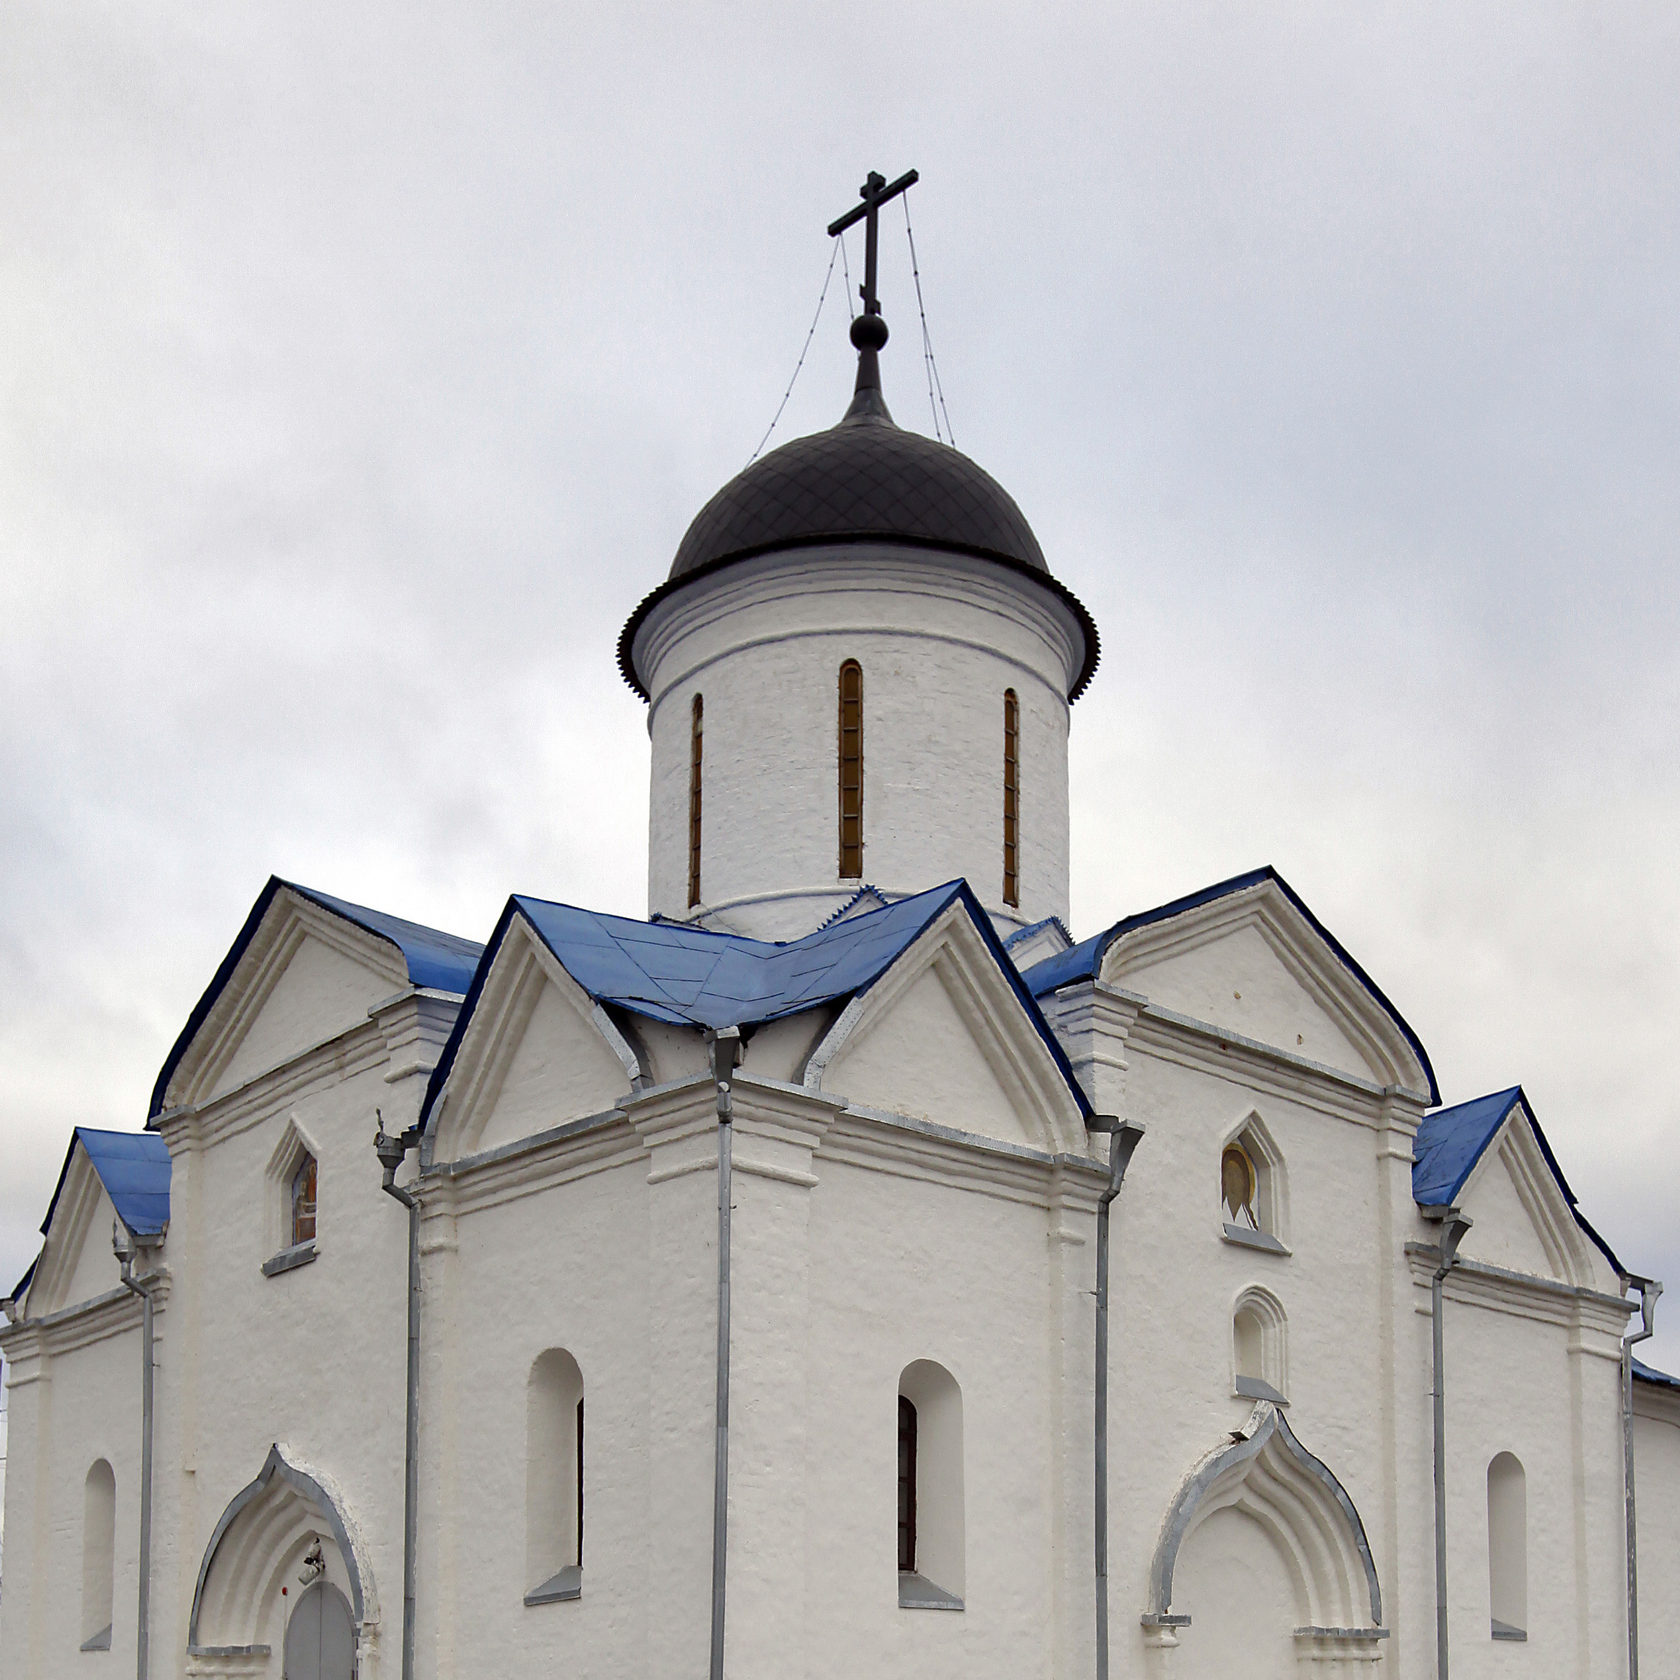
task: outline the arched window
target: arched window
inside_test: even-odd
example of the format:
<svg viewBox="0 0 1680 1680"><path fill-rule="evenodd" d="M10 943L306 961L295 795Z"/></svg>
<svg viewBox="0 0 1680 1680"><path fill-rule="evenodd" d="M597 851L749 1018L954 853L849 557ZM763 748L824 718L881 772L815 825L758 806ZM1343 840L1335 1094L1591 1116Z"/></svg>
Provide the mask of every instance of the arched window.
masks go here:
<svg viewBox="0 0 1680 1680"><path fill-rule="evenodd" d="M294 1246L313 1241L316 1236L318 1177L317 1163L313 1154L305 1151L293 1172L290 1183L290 1245Z"/></svg>
<svg viewBox="0 0 1680 1680"><path fill-rule="evenodd" d="M527 1401L527 1580L534 1583L524 1598L527 1605L580 1597L584 1522L584 1391L580 1369L569 1351L551 1348L537 1357L530 1372Z"/></svg>
<svg viewBox="0 0 1680 1680"><path fill-rule="evenodd" d="M838 682L838 762L839 876L843 879L862 879L863 831L862 673L857 660L847 660L840 666Z"/></svg>
<svg viewBox="0 0 1680 1680"><path fill-rule="evenodd" d="M1512 1453L1502 1451L1491 1460L1487 1473L1487 1486L1491 1635L1496 1640L1524 1641L1527 1637L1526 1478L1522 1464Z"/></svg>
<svg viewBox="0 0 1680 1680"><path fill-rule="evenodd" d="M112 1637L114 1584L115 1483L111 1465L101 1458L90 1467L84 1485L82 1615L82 1651L110 1650Z"/></svg>
<svg viewBox="0 0 1680 1680"><path fill-rule="evenodd" d="M1244 1397L1286 1403L1286 1320L1281 1305L1269 1292L1256 1287L1243 1291L1234 1305L1232 1317L1232 1350L1233 1392Z"/></svg>
<svg viewBox="0 0 1680 1680"><path fill-rule="evenodd" d="M962 1610L965 1564L962 1398L959 1386L947 1370L931 1361L919 1360L907 1366L900 1377L898 1401L898 1535L899 1601L902 1608Z"/></svg>
<svg viewBox="0 0 1680 1680"><path fill-rule="evenodd" d="M1219 1196L1224 1235L1229 1240L1246 1246L1285 1253L1286 1187L1282 1156L1257 1115L1252 1115L1225 1143L1221 1152L1219 1172Z"/></svg>
<svg viewBox="0 0 1680 1680"><path fill-rule="evenodd" d="M691 908L701 903L702 784L703 752L703 697L697 691L692 700L689 815L689 853L688 904Z"/></svg>
<svg viewBox="0 0 1680 1680"><path fill-rule="evenodd" d="M1012 688L1004 693L1003 850L1003 900L1010 906L1019 906L1018 845L1019 799L1019 725L1017 696Z"/></svg>

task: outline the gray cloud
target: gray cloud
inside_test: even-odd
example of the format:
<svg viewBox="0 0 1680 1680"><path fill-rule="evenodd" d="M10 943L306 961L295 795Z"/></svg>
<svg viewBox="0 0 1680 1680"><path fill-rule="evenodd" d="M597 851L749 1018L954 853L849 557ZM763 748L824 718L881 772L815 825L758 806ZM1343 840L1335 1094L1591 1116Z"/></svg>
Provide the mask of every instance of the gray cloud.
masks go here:
<svg viewBox="0 0 1680 1680"><path fill-rule="evenodd" d="M1680 1277L1670 1158L1680 1127L1665 1063L1680 993L1673 849L1680 814L1677 332L1680 28L1671 7L1135 4L1129 7L630 7L257 5L211 11L162 1L139 7L13 6L0 39L0 368L0 786L0 1272L22 1271L72 1123L135 1126L166 1047L271 869L462 932L484 932L508 891L528 889L635 913L643 904L644 718L612 667L612 639L704 498L745 461L781 395L829 257L822 231L869 167L923 169L913 204L931 325L959 442L1008 484L1105 630L1105 670L1075 715L1075 911L1084 927L1262 861L1276 863L1386 988L1428 1042L1450 1100L1522 1079L1588 1211L1629 1263ZM896 225L885 249L889 397L902 421L929 426L907 265ZM837 290L781 433L830 423L848 379Z"/></svg>

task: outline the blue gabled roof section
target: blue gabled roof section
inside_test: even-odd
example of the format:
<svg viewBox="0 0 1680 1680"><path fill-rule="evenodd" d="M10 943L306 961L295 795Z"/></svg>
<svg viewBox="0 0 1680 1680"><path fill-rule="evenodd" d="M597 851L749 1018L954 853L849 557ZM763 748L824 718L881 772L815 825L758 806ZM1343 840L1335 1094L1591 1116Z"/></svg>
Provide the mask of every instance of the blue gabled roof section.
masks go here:
<svg viewBox="0 0 1680 1680"><path fill-rule="evenodd" d="M1580 1211L1575 1196L1520 1084L1428 1115L1421 1124L1414 1140L1413 1196L1419 1207L1444 1207L1454 1204L1480 1160L1512 1113L1520 1106L1548 1167L1577 1224L1621 1276L1625 1269L1604 1239Z"/></svg>
<svg viewBox="0 0 1680 1680"><path fill-rule="evenodd" d="M1420 1039L1385 994L1274 868L1265 866L1215 884L1165 904L1128 917L1066 950L1027 968L1025 981L1035 997L1042 997L1071 984L1096 978L1107 951L1116 940L1142 927L1165 921L1217 900L1269 882L1275 885L1360 985L1387 1014L1415 1053L1427 1079L1429 1103L1437 1104L1442 1100L1432 1065Z"/></svg>
<svg viewBox="0 0 1680 1680"><path fill-rule="evenodd" d="M505 907L428 1087L422 1114L427 1117L451 1070L497 952L516 918L526 921L565 970L596 1002L666 1023L700 1028L749 1027L864 994L954 904L964 908L1063 1074L1084 1115L1090 1108L1063 1050L1003 948L986 912L965 882L959 880L823 926L795 942L769 942L669 921L645 922L517 895Z"/></svg>
<svg viewBox="0 0 1680 1680"><path fill-rule="evenodd" d="M148 1116L148 1124L163 1111L167 1089L174 1072L233 975L279 891L288 890L396 947L404 960L411 985L461 995L469 988L483 947L476 942L417 924L271 876L204 994L199 999L170 1052L154 1086Z"/></svg>
<svg viewBox="0 0 1680 1680"><path fill-rule="evenodd" d="M1633 1376L1638 1380L1657 1386L1680 1392L1680 1378L1659 1371L1647 1365L1636 1357L1631 1359Z"/></svg>
<svg viewBox="0 0 1680 1680"><path fill-rule="evenodd" d="M157 1236L167 1228L170 1209L171 1159L165 1140L153 1132L128 1133L76 1127L41 1228L43 1236L49 1231L77 1146L81 1145L120 1218L135 1236Z"/></svg>

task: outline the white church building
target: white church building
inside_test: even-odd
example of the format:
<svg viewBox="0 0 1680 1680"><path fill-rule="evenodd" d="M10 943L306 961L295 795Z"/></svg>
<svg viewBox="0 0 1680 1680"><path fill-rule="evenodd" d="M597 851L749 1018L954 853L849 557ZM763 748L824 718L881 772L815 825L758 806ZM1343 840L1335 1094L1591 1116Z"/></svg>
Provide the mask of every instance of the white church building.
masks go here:
<svg viewBox="0 0 1680 1680"><path fill-rule="evenodd" d="M482 945L275 878L265 886L166 1059L141 1132L76 1131L44 1222L40 1259L2 1304L9 1419L0 1677L728 1680L1269 1680L1312 1673L1434 1680L1443 1642L1461 1680L1609 1680L1680 1673L1680 1385L1634 1358L1657 1294L1586 1220L1523 1090L1441 1094L1417 1033L1279 874L1265 867L1074 940L1069 925L1069 716L1098 667L1098 632L1001 486L955 449L895 426L880 392L883 325L868 276L855 396L839 425L761 457L704 507L618 644L623 675L649 709L651 803L646 921L516 894Z"/></svg>

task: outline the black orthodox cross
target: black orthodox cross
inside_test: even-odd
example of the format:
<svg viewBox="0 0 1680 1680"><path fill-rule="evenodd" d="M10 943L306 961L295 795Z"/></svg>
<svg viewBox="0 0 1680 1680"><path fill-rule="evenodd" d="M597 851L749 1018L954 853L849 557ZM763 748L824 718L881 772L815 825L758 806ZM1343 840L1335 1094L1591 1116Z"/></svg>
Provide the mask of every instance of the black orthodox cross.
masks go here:
<svg viewBox="0 0 1680 1680"><path fill-rule="evenodd" d="M866 220L866 245L864 278L860 290L866 316L880 316L881 308L876 289L877 271L878 213L880 206L901 194L919 179L918 171L912 169L889 185L879 173L872 171L859 191L862 202L830 224L827 231L831 237L837 237L861 219Z"/></svg>

